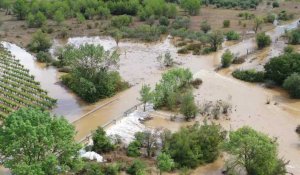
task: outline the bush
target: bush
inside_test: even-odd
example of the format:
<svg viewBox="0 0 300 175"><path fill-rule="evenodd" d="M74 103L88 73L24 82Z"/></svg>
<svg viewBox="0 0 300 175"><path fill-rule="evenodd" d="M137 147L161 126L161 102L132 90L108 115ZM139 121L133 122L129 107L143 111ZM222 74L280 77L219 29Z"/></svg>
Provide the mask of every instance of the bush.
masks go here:
<svg viewBox="0 0 300 175"><path fill-rule="evenodd" d="M276 17L276 15L272 13L268 13L268 14L265 18L265 22L272 23L275 21Z"/></svg>
<svg viewBox="0 0 300 175"><path fill-rule="evenodd" d="M98 13L100 18L102 19L106 19L111 16L111 14L110 10L106 7L104 7L100 6L98 9Z"/></svg>
<svg viewBox="0 0 300 175"><path fill-rule="evenodd" d="M184 115L186 120L188 120L196 117L197 113L198 113L198 109L195 103L193 94L191 92L187 92L189 93L184 94L182 98L180 110L181 114L183 114Z"/></svg>
<svg viewBox="0 0 300 175"><path fill-rule="evenodd" d="M293 53L289 54L285 54L277 57L271 58L269 62L264 66L266 71L266 78L267 78L276 82L277 84L282 85L282 84L287 77L294 73L300 73L300 54L298 53Z"/></svg>
<svg viewBox="0 0 300 175"><path fill-rule="evenodd" d="M48 52L41 51L37 53L36 57L38 62L49 63L52 61L52 57L51 56Z"/></svg>
<svg viewBox="0 0 300 175"><path fill-rule="evenodd" d="M125 1L108 1L107 5L111 13L111 14L116 15L124 15L122 14L131 15L136 15L138 11L139 7L140 9L140 4L138 0L127 0Z"/></svg>
<svg viewBox="0 0 300 175"><path fill-rule="evenodd" d="M111 20L111 25L115 27L120 28L125 26L129 26L132 22L132 17L127 15L121 15L119 16L114 16Z"/></svg>
<svg viewBox="0 0 300 175"><path fill-rule="evenodd" d="M146 170L146 166L145 163L139 160L134 160L130 167L128 168L126 172L130 175L146 175L145 168Z"/></svg>
<svg viewBox="0 0 300 175"><path fill-rule="evenodd" d="M272 4L273 8L275 8L279 7L279 2L278 1L274 1Z"/></svg>
<svg viewBox="0 0 300 175"><path fill-rule="evenodd" d="M260 49L261 49L270 45L271 43L271 39L269 35L267 35L263 32L256 35L256 42L259 50Z"/></svg>
<svg viewBox="0 0 300 175"><path fill-rule="evenodd" d="M223 23L223 27L226 28L230 27L230 20L224 20Z"/></svg>
<svg viewBox="0 0 300 175"><path fill-rule="evenodd" d="M226 36L227 40L231 41L232 40L239 40L240 39L240 35L236 32L234 31L230 31L226 33Z"/></svg>
<svg viewBox="0 0 300 175"><path fill-rule="evenodd" d="M142 154L140 153L141 143L135 140L136 141L133 141L128 145L127 150L127 156L132 157L138 157Z"/></svg>
<svg viewBox="0 0 300 175"><path fill-rule="evenodd" d="M154 25L153 26L147 25L143 24L145 25L140 25L134 29L126 28L122 28L122 32L124 32L124 35L129 38L137 38L146 41L155 41L159 39L161 34L161 29L163 28L160 28Z"/></svg>
<svg viewBox="0 0 300 175"><path fill-rule="evenodd" d="M106 133L103 128L99 127L98 127L96 131L93 133L92 137L93 143L92 150L98 153L105 153L114 150L115 147L111 141L109 137L107 137Z"/></svg>
<svg viewBox="0 0 300 175"><path fill-rule="evenodd" d="M294 52L294 48L291 46L286 46L284 49L284 53L287 53L285 54L289 53L293 53Z"/></svg>
<svg viewBox="0 0 300 175"><path fill-rule="evenodd" d="M29 14L26 19L26 21L29 27L41 27L44 23L45 25L45 23L47 19L43 13L41 12L37 12L37 13L33 15L34 14L29 13Z"/></svg>
<svg viewBox="0 0 300 175"><path fill-rule="evenodd" d="M234 58L233 52L232 54L229 50L226 50L224 54L222 55L221 64L222 62L222 67L225 68L229 67L231 64Z"/></svg>
<svg viewBox="0 0 300 175"><path fill-rule="evenodd" d="M214 124L210 125L206 124L199 126L199 123L189 127L182 128L177 132L171 135L171 137L165 141L163 150L170 154L172 158L179 167L185 167L194 168L201 164L210 163L217 159L219 155L220 151L220 147L224 139L226 134L222 130L220 126Z"/></svg>
<svg viewBox="0 0 300 175"><path fill-rule="evenodd" d="M62 23L65 19L65 18L64 14L62 10L57 10L54 15L54 17L53 15L54 22L55 20L58 25Z"/></svg>
<svg viewBox="0 0 300 175"><path fill-rule="evenodd" d="M203 21L200 26L201 30L205 33L207 33L210 29L211 31L211 26L209 25L207 21Z"/></svg>
<svg viewBox="0 0 300 175"><path fill-rule="evenodd" d="M80 22L80 24L83 23L85 21L85 17L80 13L76 13L76 18L79 24Z"/></svg>
<svg viewBox="0 0 300 175"><path fill-rule="evenodd" d="M52 44L51 40L50 39L46 33L44 33L40 30L38 30L33 36L28 46L29 50L36 53L42 51L47 52L51 46Z"/></svg>
<svg viewBox="0 0 300 175"><path fill-rule="evenodd" d="M300 28L293 30L289 32L288 33L287 35L289 44L291 44L295 45L300 44Z"/></svg>
<svg viewBox="0 0 300 175"><path fill-rule="evenodd" d="M236 70L232 73L233 77L234 77L241 80L249 82L263 82L265 79L265 73L260 71L257 71L253 69L249 69L251 70Z"/></svg>
<svg viewBox="0 0 300 175"><path fill-rule="evenodd" d="M300 98L300 74L298 73L294 73L292 74L285 79L283 85L284 89L286 89L289 93L291 97L296 98Z"/></svg>
<svg viewBox="0 0 300 175"><path fill-rule="evenodd" d="M293 14L289 14L284 10L282 11L278 14L278 19L281 20L285 21L290 20L294 18L294 15Z"/></svg>
<svg viewBox="0 0 300 175"><path fill-rule="evenodd" d="M180 2L180 6L186 11L190 14L188 15L197 15L199 12L201 5L201 1L197 0L181 0Z"/></svg>
<svg viewBox="0 0 300 175"><path fill-rule="evenodd" d="M176 17L176 19L172 22L171 27L174 29L178 29L182 28L187 29L189 27L190 23L190 19L188 17L184 17L180 16L181 17Z"/></svg>
<svg viewBox="0 0 300 175"><path fill-rule="evenodd" d="M167 17L163 16L159 19L159 24L164 26L168 26L169 25L169 21Z"/></svg>

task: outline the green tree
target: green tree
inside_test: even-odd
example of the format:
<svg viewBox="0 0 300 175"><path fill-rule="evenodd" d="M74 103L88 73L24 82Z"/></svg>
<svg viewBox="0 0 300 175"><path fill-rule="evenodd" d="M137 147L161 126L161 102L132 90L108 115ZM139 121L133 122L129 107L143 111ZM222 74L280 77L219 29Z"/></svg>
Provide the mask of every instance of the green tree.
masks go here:
<svg viewBox="0 0 300 175"><path fill-rule="evenodd" d="M201 21L200 27L203 32L206 33L211 30L211 27L206 20L202 22Z"/></svg>
<svg viewBox="0 0 300 175"><path fill-rule="evenodd" d="M195 118L198 112L198 108L195 103L193 94L191 93L193 92L187 92L187 93L183 95L181 104L180 111L185 117L186 120L188 120L192 118Z"/></svg>
<svg viewBox="0 0 300 175"><path fill-rule="evenodd" d="M222 32L220 31L214 31L208 34L208 41L211 46L212 51L217 51L219 46L221 45L224 40L224 37Z"/></svg>
<svg viewBox="0 0 300 175"><path fill-rule="evenodd" d="M38 12L35 14L34 14L28 13L30 14L26 17L26 21L29 27L39 27L43 26L46 22L47 19L43 13L39 11L40 12Z"/></svg>
<svg viewBox="0 0 300 175"><path fill-rule="evenodd" d="M137 132L135 135L136 139L146 151L147 157L150 157L155 154L155 152L157 149L157 141L159 136L157 132L152 132L151 130L147 130L142 132Z"/></svg>
<svg viewBox="0 0 300 175"><path fill-rule="evenodd" d="M64 14L62 10L58 10L56 11L55 12L53 17L54 21L58 24L56 25L60 25L65 19L65 18Z"/></svg>
<svg viewBox="0 0 300 175"><path fill-rule="evenodd" d="M201 5L201 1L199 0L182 0L180 1L180 5L184 10L189 11L187 12L191 15L197 15L199 12Z"/></svg>
<svg viewBox="0 0 300 175"><path fill-rule="evenodd" d="M160 175L162 175L162 172L168 172L172 170L175 166L175 164L173 160L170 155L169 155L165 153L160 153L158 156L156 161L157 167L160 171Z"/></svg>
<svg viewBox="0 0 300 175"><path fill-rule="evenodd" d="M93 145L92 150L98 153L105 153L114 150L115 146L111 141L109 137L106 134L106 133L102 127L98 127L96 131L93 133L92 138L94 144Z"/></svg>
<svg viewBox="0 0 300 175"><path fill-rule="evenodd" d="M230 27L230 20L224 20L223 23L223 27L226 28Z"/></svg>
<svg viewBox="0 0 300 175"><path fill-rule="evenodd" d="M217 159L219 155L220 151L220 147L226 135L226 134L219 125L213 124L209 125L205 123L204 125L195 124L195 125L189 127L181 128L179 132L173 133L171 137L164 140L164 145L163 150L171 156L173 160L177 163L179 167L189 167L194 168L201 164L210 163Z"/></svg>
<svg viewBox="0 0 300 175"><path fill-rule="evenodd" d="M11 8L13 3L11 0L4 0L0 1L0 8L2 8L6 10L5 14L7 14L5 15L9 14Z"/></svg>
<svg viewBox="0 0 300 175"><path fill-rule="evenodd" d="M225 149L228 153L234 156L228 165L229 170L233 171L237 168L243 168L248 174L265 175L271 175L275 174L277 175L281 175L285 174L285 170L284 166L278 158L277 147L276 141L275 141L264 134L256 131L249 127L244 127L230 133L229 137L229 141L225 145Z"/></svg>
<svg viewBox="0 0 300 175"><path fill-rule="evenodd" d="M115 40L118 47L120 41L123 37L123 33L118 29L117 29L113 31L112 36Z"/></svg>
<svg viewBox="0 0 300 175"><path fill-rule="evenodd" d="M258 31L261 27L264 21L263 20L261 17L255 17L253 21L254 25L253 28L255 33L259 32Z"/></svg>
<svg viewBox="0 0 300 175"><path fill-rule="evenodd" d="M47 34L42 32L42 30L38 30L38 31L34 33L32 38L28 46L29 50L37 53L41 51L47 52L50 48L52 44L52 43L48 35Z"/></svg>
<svg viewBox="0 0 300 175"><path fill-rule="evenodd" d="M258 33L256 36L256 42L259 50L260 49L261 49L270 45L271 43L271 39L269 35L266 35L263 31L262 33Z"/></svg>
<svg viewBox="0 0 300 175"><path fill-rule="evenodd" d="M59 117L52 117L49 112L38 110L40 109L28 108L23 108L13 113L4 120L0 129L0 144L1 160L7 168L11 169L12 173L20 175L37 174L44 175L42 174L54 175L59 174L59 171L65 172L71 170L77 171L81 162L78 153L80 145L75 142L74 138L76 133L73 125L69 124L66 119Z"/></svg>
<svg viewBox="0 0 300 175"><path fill-rule="evenodd" d="M223 69L224 68L226 68L230 66L234 58L233 52L232 54L229 50L227 50L223 53L221 61Z"/></svg>
<svg viewBox="0 0 300 175"><path fill-rule="evenodd" d="M16 0L13 5L13 11L16 16L17 14L17 18L20 20L24 20L30 8L29 5L30 4L26 1L28 0Z"/></svg>
<svg viewBox="0 0 300 175"><path fill-rule="evenodd" d="M139 102L140 101L144 104L143 107L144 105L143 109L145 113L146 108L146 104L152 100L152 98L151 87L148 85L142 85L142 87L140 91L140 95L141 97L139 98Z"/></svg>
<svg viewBox="0 0 300 175"><path fill-rule="evenodd" d="M300 54L298 53L293 52L293 53L286 54L276 57L270 59L270 60L264 67L266 71L266 78L267 78L274 81L275 82L279 85L282 85L285 79L289 76L294 73L300 73Z"/></svg>
<svg viewBox="0 0 300 175"><path fill-rule="evenodd" d="M289 93L291 97L296 98L300 98L300 74L298 73L293 73L284 80L283 86Z"/></svg>

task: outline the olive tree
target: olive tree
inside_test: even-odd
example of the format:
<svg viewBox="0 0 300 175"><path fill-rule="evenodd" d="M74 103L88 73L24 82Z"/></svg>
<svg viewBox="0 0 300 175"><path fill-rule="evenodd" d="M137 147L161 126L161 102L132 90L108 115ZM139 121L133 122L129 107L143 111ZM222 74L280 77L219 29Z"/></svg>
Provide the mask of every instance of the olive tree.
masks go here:
<svg viewBox="0 0 300 175"><path fill-rule="evenodd" d="M224 37L222 32L220 31L214 31L208 34L208 41L211 46L212 51L217 51L219 46L221 45L224 40Z"/></svg>

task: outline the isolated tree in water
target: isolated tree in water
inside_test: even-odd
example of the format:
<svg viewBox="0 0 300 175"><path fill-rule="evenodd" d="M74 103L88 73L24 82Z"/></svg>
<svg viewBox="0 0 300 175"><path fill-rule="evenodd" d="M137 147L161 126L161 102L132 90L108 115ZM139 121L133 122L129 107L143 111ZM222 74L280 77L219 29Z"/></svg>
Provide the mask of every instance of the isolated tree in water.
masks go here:
<svg viewBox="0 0 300 175"><path fill-rule="evenodd" d="M77 171L81 162L78 156L78 152L81 146L74 141L75 131L74 127L65 119L60 117L52 117L49 112L38 110L40 109L25 108L13 113L4 120L0 130L0 148L1 160L4 164L5 167L9 168L12 172L12 174L23 175L33 174L42 175L55 175L67 171Z"/></svg>
<svg viewBox="0 0 300 175"><path fill-rule="evenodd" d="M144 113L146 109L146 104L151 101L152 97L151 88L149 85L143 85L140 91L140 96L141 96L139 100L144 104L143 111L144 109Z"/></svg>

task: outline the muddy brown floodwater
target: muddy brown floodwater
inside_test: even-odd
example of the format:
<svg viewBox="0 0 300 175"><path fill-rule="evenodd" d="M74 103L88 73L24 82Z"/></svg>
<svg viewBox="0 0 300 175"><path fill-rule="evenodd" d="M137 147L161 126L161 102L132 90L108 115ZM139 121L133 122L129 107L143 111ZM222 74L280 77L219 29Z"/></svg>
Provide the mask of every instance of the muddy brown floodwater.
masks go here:
<svg viewBox="0 0 300 175"><path fill-rule="evenodd" d="M256 46L254 38L248 39L236 44L224 44L223 49L215 53L203 56L185 55L178 55L177 50L171 43L169 37L163 41L152 44L137 43L126 41L119 43L118 51L120 52L120 66L119 71L122 77L134 86L110 98L98 102L94 104L87 104L78 99L75 95L59 84L59 74L55 68L37 64L32 56L24 50L13 44L4 43L7 48L17 57L26 68L30 69L31 74L35 75L37 81L40 81L42 88L46 89L51 97L58 99L57 107L53 109L53 113L66 116L67 119L74 124L78 133L75 139L79 140L87 136L93 130L120 116L128 109L138 103L138 95L142 84L149 84L153 87L159 80L164 71L156 61L156 57L168 50L179 64L178 67L190 68L196 77L200 77L204 82L195 92L196 100L200 103L205 100L230 100L235 109L231 116L231 121L218 121L227 129L233 130L245 125L248 125L258 130L266 133L278 139L280 155L291 162L287 169L295 174L300 174L300 156L299 139L294 131L295 127L300 123L300 104L299 100L290 100L284 91L276 89L268 89L264 88L260 85L243 82L232 78L231 75L233 68L262 68L262 65L271 57L280 54L283 43L275 42L286 30L297 27L297 22L293 22L287 25L278 26L273 30L268 33L274 42L271 47L261 52L253 53L243 64L217 72L213 71L220 63L220 58L223 52L227 49L231 50L234 54L244 55L255 50ZM86 43L99 44L103 45L105 49L117 48L114 40L108 37L82 37L80 38L70 38L65 42L55 41L52 51L57 47L66 43L78 45ZM171 122L156 116L153 121L148 122L146 125L153 128L167 125L170 129L175 128L174 131L187 124L183 122ZM212 164L199 168L192 174L221 174L220 170L223 165L223 161L219 160ZM84 114L96 108L100 108L89 115L82 117ZM271 99L271 105L266 105L267 99Z"/></svg>

